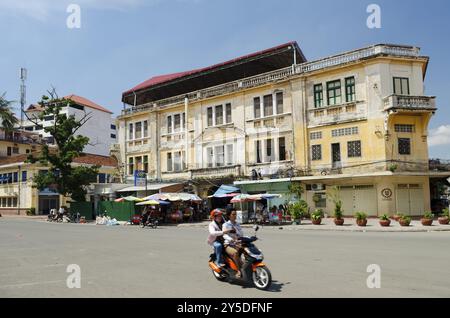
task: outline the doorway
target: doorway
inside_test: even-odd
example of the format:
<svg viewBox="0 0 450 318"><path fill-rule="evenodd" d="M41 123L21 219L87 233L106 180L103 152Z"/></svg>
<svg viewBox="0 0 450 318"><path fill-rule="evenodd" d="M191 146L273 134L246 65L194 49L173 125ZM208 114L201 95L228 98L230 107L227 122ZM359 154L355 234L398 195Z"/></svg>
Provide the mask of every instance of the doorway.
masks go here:
<svg viewBox="0 0 450 318"><path fill-rule="evenodd" d="M330 146L332 146L332 168L340 168L341 166L341 156L340 147L340 143L334 143Z"/></svg>
<svg viewBox="0 0 450 318"><path fill-rule="evenodd" d="M38 208L39 210L39 214L44 215L48 215L51 209L58 209L59 205L59 196L39 196L39 204Z"/></svg>

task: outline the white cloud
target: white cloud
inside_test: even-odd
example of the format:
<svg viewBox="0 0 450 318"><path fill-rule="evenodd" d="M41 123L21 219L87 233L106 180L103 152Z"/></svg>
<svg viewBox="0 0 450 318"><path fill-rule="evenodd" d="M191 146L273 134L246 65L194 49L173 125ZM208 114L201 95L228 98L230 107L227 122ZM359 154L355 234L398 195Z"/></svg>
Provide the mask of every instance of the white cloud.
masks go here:
<svg viewBox="0 0 450 318"><path fill-rule="evenodd" d="M430 130L430 134L428 138L428 143L430 147L442 145L450 145L450 125L442 125L438 127L438 128Z"/></svg>
<svg viewBox="0 0 450 318"><path fill-rule="evenodd" d="M148 1L142 0L0 0L0 13L3 14L24 15L41 21L46 21L53 12L65 12L68 5L72 3L77 4L81 7L81 11L84 8L100 10L117 10L122 11L135 8L146 5L153 5L158 3L162 0L152 0Z"/></svg>

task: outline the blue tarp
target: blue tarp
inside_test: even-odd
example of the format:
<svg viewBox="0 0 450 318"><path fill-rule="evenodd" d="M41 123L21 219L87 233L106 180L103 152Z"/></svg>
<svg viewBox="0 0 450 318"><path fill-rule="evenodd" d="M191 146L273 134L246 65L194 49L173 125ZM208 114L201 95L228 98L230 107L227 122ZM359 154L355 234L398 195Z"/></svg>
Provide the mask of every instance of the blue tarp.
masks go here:
<svg viewBox="0 0 450 318"><path fill-rule="evenodd" d="M225 185L221 185L217 191L213 194L213 197L217 197L219 198L224 196L227 194L232 193L236 193L240 192L240 189L236 187L232 186Z"/></svg>

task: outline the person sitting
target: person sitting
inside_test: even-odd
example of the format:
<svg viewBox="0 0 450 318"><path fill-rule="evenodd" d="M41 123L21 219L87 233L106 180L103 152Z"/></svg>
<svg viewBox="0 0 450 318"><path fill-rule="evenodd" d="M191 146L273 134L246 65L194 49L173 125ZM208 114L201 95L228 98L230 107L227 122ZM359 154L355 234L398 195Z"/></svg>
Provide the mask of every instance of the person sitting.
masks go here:
<svg viewBox="0 0 450 318"><path fill-rule="evenodd" d="M208 240L208 244L214 247L215 255L216 256L215 263L219 268L225 266L223 259L223 246L224 240L223 235L229 233L230 230L222 230L223 220L223 214L221 210L215 209L210 214L211 221L208 228L209 230Z"/></svg>
<svg viewBox="0 0 450 318"><path fill-rule="evenodd" d="M236 220L237 216L237 212L234 208L228 215L229 220L224 223L222 227L223 231L228 231L228 233L224 234L224 240L225 252L232 258L238 269L236 276L238 278L242 277L241 268L242 268L241 255L242 249L239 238L243 236L243 232L240 225Z"/></svg>

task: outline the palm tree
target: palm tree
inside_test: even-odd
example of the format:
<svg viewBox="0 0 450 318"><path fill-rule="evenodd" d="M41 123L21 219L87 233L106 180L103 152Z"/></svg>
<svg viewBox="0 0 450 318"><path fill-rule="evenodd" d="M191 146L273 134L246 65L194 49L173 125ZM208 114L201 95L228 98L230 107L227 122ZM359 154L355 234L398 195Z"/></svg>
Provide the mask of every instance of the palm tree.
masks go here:
<svg viewBox="0 0 450 318"><path fill-rule="evenodd" d="M2 127L5 131L6 132L11 132L14 130L14 126L19 122L14 113L11 106L15 102L13 101L9 101L5 99L5 97L6 93L2 93L4 94L0 96L0 127Z"/></svg>

